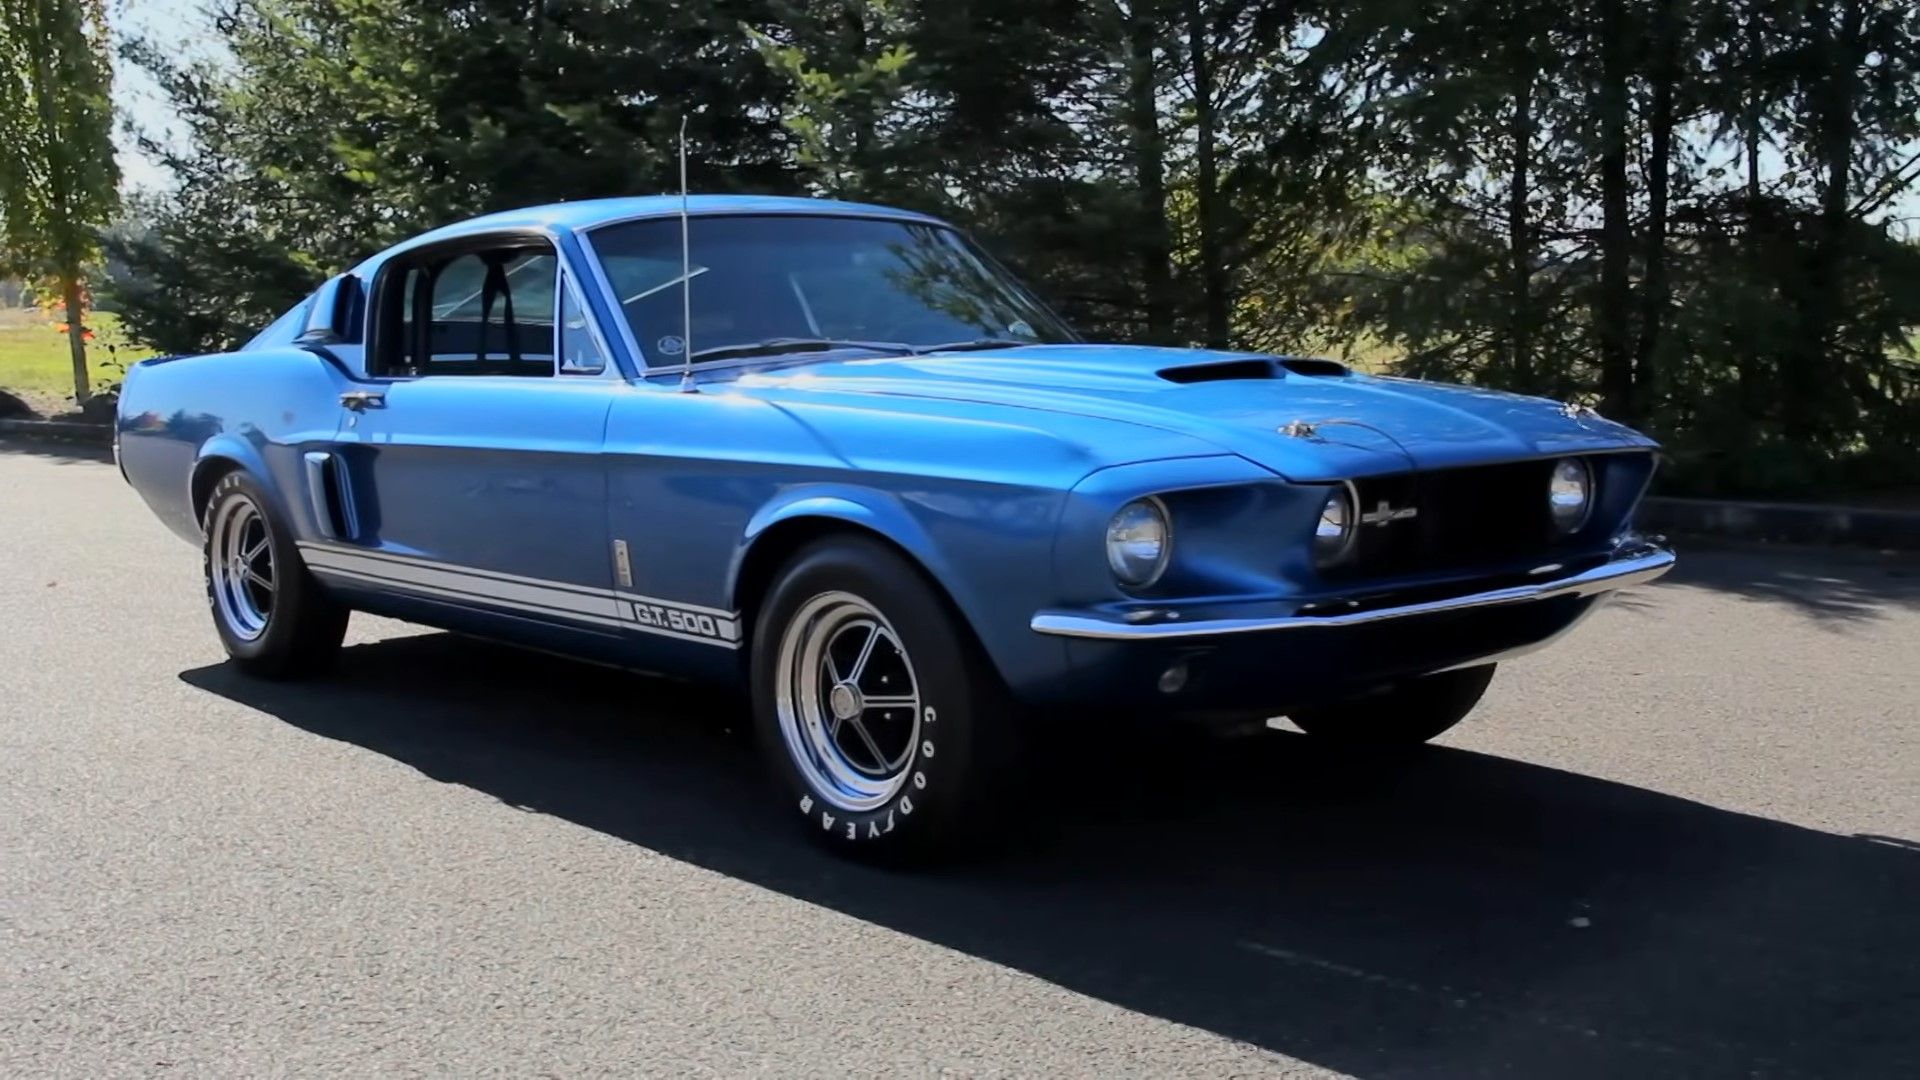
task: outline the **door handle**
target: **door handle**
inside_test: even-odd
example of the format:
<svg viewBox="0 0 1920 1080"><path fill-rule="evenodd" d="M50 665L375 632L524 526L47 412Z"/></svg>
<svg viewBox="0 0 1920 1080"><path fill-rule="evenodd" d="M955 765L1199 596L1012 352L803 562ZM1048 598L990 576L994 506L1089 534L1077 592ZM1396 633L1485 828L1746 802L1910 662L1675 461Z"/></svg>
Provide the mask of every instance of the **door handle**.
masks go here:
<svg viewBox="0 0 1920 1080"><path fill-rule="evenodd" d="M384 407L385 394L381 391L354 390L342 393L339 400L344 407L355 412L360 412L370 408Z"/></svg>

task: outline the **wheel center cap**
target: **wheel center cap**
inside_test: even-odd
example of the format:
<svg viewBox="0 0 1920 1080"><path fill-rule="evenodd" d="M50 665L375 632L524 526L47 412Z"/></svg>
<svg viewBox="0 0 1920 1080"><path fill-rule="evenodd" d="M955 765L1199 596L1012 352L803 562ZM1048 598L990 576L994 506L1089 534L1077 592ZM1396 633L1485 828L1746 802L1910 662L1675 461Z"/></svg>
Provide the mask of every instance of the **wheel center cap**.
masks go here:
<svg viewBox="0 0 1920 1080"><path fill-rule="evenodd" d="M842 682L832 687L829 694L828 703L836 719L847 720L857 716L863 709L860 691L850 683Z"/></svg>

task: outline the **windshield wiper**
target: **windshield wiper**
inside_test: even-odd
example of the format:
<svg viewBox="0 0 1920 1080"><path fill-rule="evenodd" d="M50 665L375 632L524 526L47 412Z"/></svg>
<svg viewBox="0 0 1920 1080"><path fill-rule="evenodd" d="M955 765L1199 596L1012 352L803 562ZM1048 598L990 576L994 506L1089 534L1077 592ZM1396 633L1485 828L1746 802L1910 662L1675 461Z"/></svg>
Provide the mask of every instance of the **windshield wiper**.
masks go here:
<svg viewBox="0 0 1920 1080"><path fill-rule="evenodd" d="M945 352L972 351L992 349L1019 347L1037 344L1037 342L1005 338L980 338L928 346L915 346L915 352L922 354Z"/></svg>
<svg viewBox="0 0 1920 1080"><path fill-rule="evenodd" d="M693 352L691 359L695 362L722 359L778 355L792 353L817 352L853 348L910 355L918 350L906 343L819 338L781 337L749 343L713 347Z"/></svg>

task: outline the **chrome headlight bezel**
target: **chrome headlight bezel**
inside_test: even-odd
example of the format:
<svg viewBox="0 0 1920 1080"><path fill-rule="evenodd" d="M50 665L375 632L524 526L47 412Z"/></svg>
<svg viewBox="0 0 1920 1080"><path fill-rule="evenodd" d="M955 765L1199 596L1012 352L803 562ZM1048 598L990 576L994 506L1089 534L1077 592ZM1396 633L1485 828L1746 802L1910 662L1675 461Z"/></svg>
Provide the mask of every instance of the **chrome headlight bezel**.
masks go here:
<svg viewBox="0 0 1920 1080"><path fill-rule="evenodd" d="M1358 534L1358 501L1351 483L1344 483L1335 486L1330 490L1315 520L1312 541L1314 563L1323 568L1338 565L1349 557L1356 543Z"/></svg>
<svg viewBox="0 0 1920 1080"><path fill-rule="evenodd" d="M1581 530L1591 518L1595 501L1595 480L1591 463L1584 458L1570 457L1556 460L1549 475L1547 495L1549 517L1558 536L1569 536Z"/></svg>
<svg viewBox="0 0 1920 1080"><path fill-rule="evenodd" d="M1118 509L1108 521L1105 536L1106 563L1115 578L1125 589L1136 590L1151 588L1163 576L1171 559L1173 540L1171 518L1164 503L1155 495L1130 500ZM1150 542L1138 532L1143 528L1158 529L1158 542ZM1144 544L1154 543L1155 550L1150 554L1143 550Z"/></svg>

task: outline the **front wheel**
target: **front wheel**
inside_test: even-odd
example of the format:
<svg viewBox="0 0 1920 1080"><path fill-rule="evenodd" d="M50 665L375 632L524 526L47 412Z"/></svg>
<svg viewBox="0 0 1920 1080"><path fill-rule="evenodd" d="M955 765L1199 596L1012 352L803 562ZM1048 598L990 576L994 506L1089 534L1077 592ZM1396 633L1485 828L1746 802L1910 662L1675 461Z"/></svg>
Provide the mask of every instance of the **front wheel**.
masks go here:
<svg viewBox="0 0 1920 1080"><path fill-rule="evenodd" d="M1362 697L1288 714L1293 723L1315 739L1354 745L1401 746L1422 744L1450 729L1467 716L1483 697L1497 666L1488 664L1412 679Z"/></svg>
<svg viewBox="0 0 1920 1080"><path fill-rule="evenodd" d="M340 650L350 612L325 594L301 561L291 534L272 512L270 502L255 480L236 470L218 479L209 498L202 525L204 534L203 563L208 600L218 634L231 660L247 674L276 679L298 677L324 668Z"/></svg>
<svg viewBox="0 0 1920 1080"><path fill-rule="evenodd" d="M755 625L752 661L755 728L762 751L804 830L834 848L865 857L892 858L924 855L981 835L1006 797L1014 720L998 680L949 604L913 566L889 548L864 538L842 537L816 542L795 555L777 579Z"/></svg>

